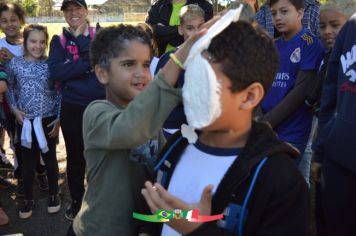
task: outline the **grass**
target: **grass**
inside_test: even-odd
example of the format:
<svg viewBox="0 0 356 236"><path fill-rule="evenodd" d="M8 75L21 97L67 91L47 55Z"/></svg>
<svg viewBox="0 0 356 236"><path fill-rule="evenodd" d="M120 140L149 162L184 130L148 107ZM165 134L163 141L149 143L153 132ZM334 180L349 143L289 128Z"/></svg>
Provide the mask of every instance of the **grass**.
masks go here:
<svg viewBox="0 0 356 236"><path fill-rule="evenodd" d="M62 33L62 29L63 27L67 27L69 25L66 23L42 23L41 25L47 26L49 37L49 43L52 38L52 36L56 34L58 35ZM103 28L104 27L115 25L122 23L126 23L124 22L100 22L100 24ZM127 24L136 24L139 22L130 22ZM4 37L4 35L1 31L0 36L0 38ZM95 26L95 22L90 25Z"/></svg>
<svg viewBox="0 0 356 236"><path fill-rule="evenodd" d="M44 23L40 25L44 25L47 26L48 31L49 35L49 39L52 39L52 36L56 34L58 34L58 35L62 33L62 29L63 27L67 27L69 25L66 23ZM100 22L100 25L103 27L105 27L122 23L125 23L123 22ZM130 22L130 24L135 24L135 22ZM92 26L95 26L95 23L93 23Z"/></svg>

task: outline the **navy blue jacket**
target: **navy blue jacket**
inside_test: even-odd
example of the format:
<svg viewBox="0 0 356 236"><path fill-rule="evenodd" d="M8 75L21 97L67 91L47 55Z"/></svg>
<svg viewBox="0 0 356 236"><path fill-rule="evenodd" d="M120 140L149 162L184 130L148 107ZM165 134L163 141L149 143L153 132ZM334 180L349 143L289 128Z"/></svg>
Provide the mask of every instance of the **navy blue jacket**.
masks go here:
<svg viewBox="0 0 356 236"><path fill-rule="evenodd" d="M309 235L308 231L309 225L309 193L305 182L297 168L293 159L299 155L297 151L289 145L279 140L268 124L256 122L253 122L247 143L225 174L219 185L212 199L212 210L211 215L220 214L230 203L242 205L255 172L258 165L264 157L268 157L266 163L261 169L247 205L248 212L243 231L243 236L264 236L268 235L279 236L305 236ZM157 182L159 182L167 189L176 167L182 155L188 144L187 140L184 138L178 141L181 135L179 130L167 142L161 152L157 163L163 163L157 166ZM237 235L235 231L230 231L219 226L217 221L213 221L204 223L194 231L186 235L193 236L233 236ZM189 185L189 179L187 179L185 184ZM158 228L162 225L156 224Z"/></svg>
<svg viewBox="0 0 356 236"><path fill-rule="evenodd" d="M323 87L319 117L319 122L318 141L323 144L323 150L316 150L317 161L321 162L321 157L330 158L344 167L356 173L356 157L355 153L356 135L356 36L356 14L354 14L341 30L336 40L329 62L327 75Z"/></svg>
<svg viewBox="0 0 356 236"><path fill-rule="evenodd" d="M63 29L63 33L66 38L66 49L61 45L60 36L54 35L51 41L50 46L48 62L49 68L50 79L61 83L62 101L73 104L85 106L89 104L91 101L105 98L105 91L103 86L99 82L95 74L90 65L89 52L91 40L89 35L87 36L81 35L76 38L66 29Z"/></svg>

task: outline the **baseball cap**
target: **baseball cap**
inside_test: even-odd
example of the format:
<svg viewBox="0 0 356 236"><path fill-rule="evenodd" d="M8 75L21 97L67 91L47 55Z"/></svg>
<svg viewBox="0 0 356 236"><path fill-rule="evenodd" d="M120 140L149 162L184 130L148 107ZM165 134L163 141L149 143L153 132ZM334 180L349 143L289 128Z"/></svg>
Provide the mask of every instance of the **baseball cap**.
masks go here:
<svg viewBox="0 0 356 236"><path fill-rule="evenodd" d="M64 0L62 3L61 10L63 11L68 3L73 3L78 5L81 6L85 7L87 10L87 5L85 1L86 0Z"/></svg>

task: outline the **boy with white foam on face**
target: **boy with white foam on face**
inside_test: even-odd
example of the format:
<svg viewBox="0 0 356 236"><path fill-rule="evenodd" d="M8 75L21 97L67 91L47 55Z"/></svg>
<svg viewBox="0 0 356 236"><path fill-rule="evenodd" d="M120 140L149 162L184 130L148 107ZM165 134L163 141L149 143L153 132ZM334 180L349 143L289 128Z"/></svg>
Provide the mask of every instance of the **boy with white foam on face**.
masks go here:
<svg viewBox="0 0 356 236"><path fill-rule="evenodd" d="M186 40L200 29L201 25L205 22L204 17L204 11L199 5L191 4L185 6L181 9L180 16L180 20L181 24L178 27L178 31L181 36ZM187 123L182 103L180 103L171 113L165 122L163 126L164 134L167 138L170 136L180 128L182 124ZM166 64L169 59L169 55L177 50L173 50L173 51L166 53L160 58L158 63L156 69L155 73L157 74L160 69ZM184 72L180 72L179 79L176 86L182 87L184 83Z"/></svg>
<svg viewBox="0 0 356 236"><path fill-rule="evenodd" d="M184 210L199 209L201 215L216 215L225 212L224 220L218 222L194 223L183 220L173 220L163 226L161 235L238 235L269 235L307 235L308 225L308 197L307 188L294 163L293 159L297 154L296 150L279 140L267 124L252 121L253 111L258 105L272 82L278 65L277 54L272 40L257 26L241 20L231 24L219 34L213 38L207 50L203 54L206 68L192 68L200 72L212 70L211 80L216 80L218 86L211 89L219 94L220 115L211 123L201 128L197 143L191 144L177 132L172 136L163 150L158 163L155 168L157 172L157 183L146 182L145 187L142 192L153 214L159 209L167 210L180 209ZM209 94L208 85L190 89L195 92L196 100L205 94ZM186 113L189 122L196 124L196 120L204 120L206 116L192 117ZM185 108L199 106L193 99L185 103ZM252 188L250 197L246 197L248 190ZM187 76L185 86L190 83ZM245 217L239 218L238 213ZM189 67L185 74L189 74ZM242 213L248 211L247 216ZM210 96L203 97L208 100ZM183 98L185 93L183 86Z"/></svg>

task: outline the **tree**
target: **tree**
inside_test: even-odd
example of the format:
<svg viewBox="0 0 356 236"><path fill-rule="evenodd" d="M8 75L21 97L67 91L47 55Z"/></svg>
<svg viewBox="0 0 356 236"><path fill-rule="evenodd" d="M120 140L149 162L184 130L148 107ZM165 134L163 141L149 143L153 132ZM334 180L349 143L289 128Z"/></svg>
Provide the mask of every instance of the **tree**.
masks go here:
<svg viewBox="0 0 356 236"><path fill-rule="evenodd" d="M38 0L39 2L39 10L38 15L41 16L53 16L53 7L55 3L54 1L50 0Z"/></svg>
<svg viewBox="0 0 356 236"><path fill-rule="evenodd" d="M23 7L25 11L28 16L37 16L38 6L38 1L36 0L17 0L13 2L15 2Z"/></svg>

